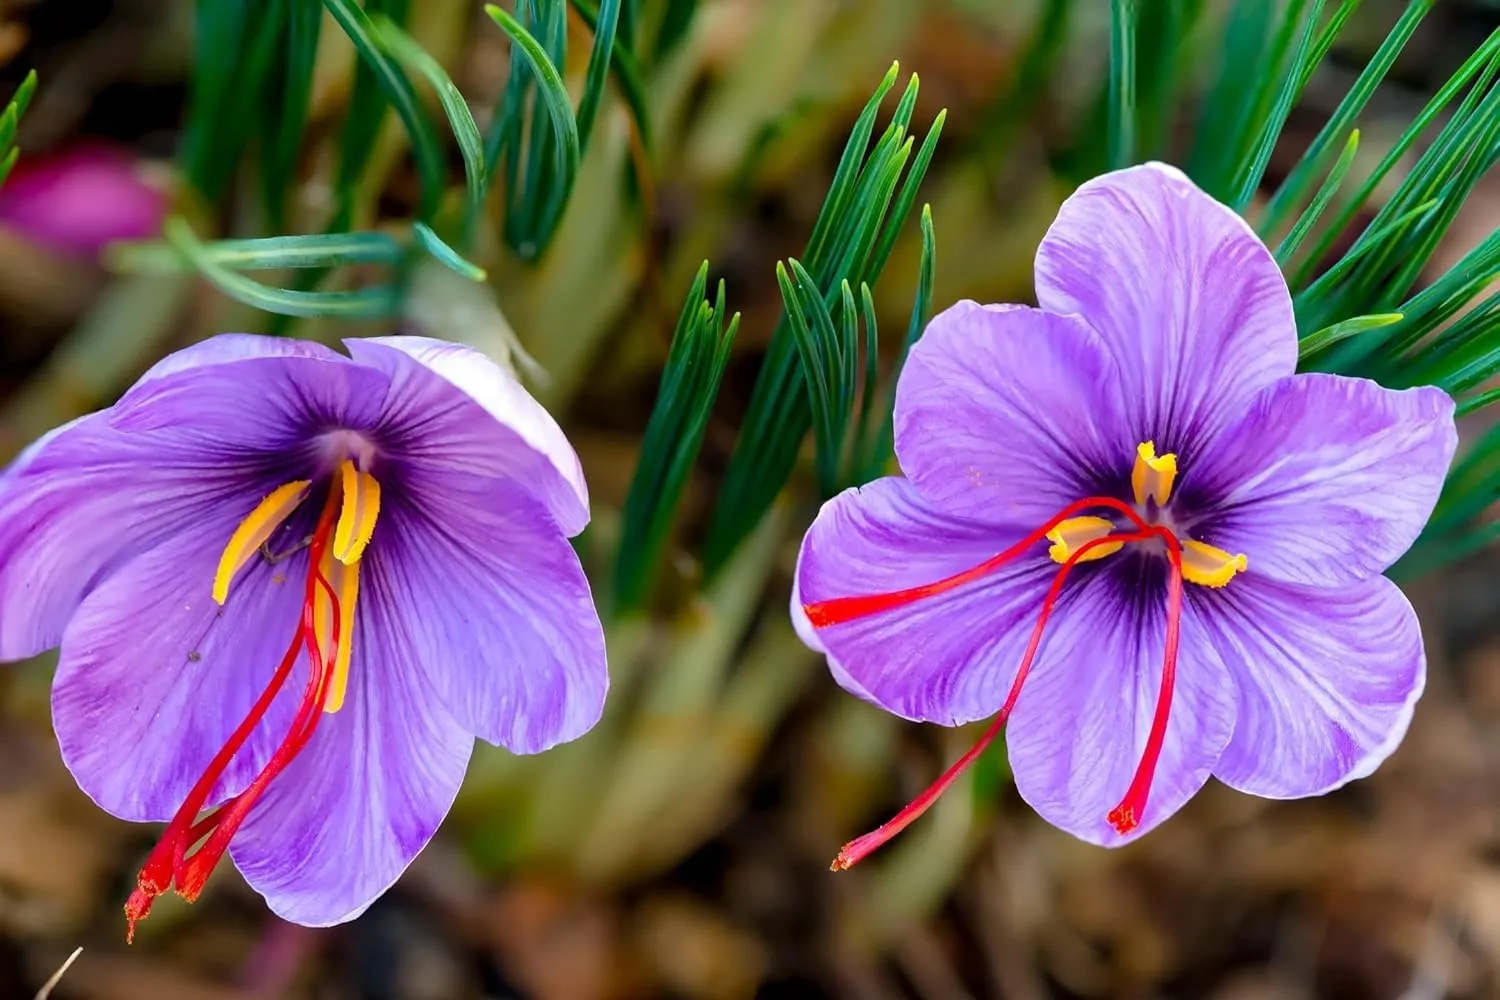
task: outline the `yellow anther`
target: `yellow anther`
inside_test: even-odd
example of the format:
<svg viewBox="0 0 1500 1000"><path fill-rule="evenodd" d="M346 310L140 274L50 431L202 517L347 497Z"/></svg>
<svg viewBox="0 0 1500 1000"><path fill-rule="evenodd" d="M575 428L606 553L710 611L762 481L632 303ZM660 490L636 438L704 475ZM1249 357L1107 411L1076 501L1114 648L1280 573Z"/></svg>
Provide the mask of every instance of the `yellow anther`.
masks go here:
<svg viewBox="0 0 1500 1000"><path fill-rule="evenodd" d="M317 646L325 669L331 669L332 673L323 706L324 712L335 713L343 707L347 690L359 586L359 563L345 564L333 558L331 551L325 551L321 564L322 571L334 592L339 616L339 633L336 645L332 633L334 604L321 586L316 588L314 615L314 633Z"/></svg>
<svg viewBox="0 0 1500 1000"><path fill-rule="evenodd" d="M357 469L352 461L346 459L341 463L342 497L341 511L335 529L332 550L334 557L346 565L352 565L359 560L373 533L380 509L380 485L369 473Z"/></svg>
<svg viewBox="0 0 1500 1000"><path fill-rule="evenodd" d="M1245 554L1232 554L1222 549L1194 540L1183 540L1182 545L1182 566L1184 579L1192 583L1214 588L1223 588L1238 573L1246 571L1248 562Z"/></svg>
<svg viewBox="0 0 1500 1000"><path fill-rule="evenodd" d="M1148 496L1153 498L1159 508L1168 502L1177 472L1177 463L1175 454L1156 455L1154 442L1147 441L1139 444L1131 478L1133 491L1137 506L1144 507Z"/></svg>
<svg viewBox="0 0 1500 1000"><path fill-rule="evenodd" d="M227 599L230 584L235 576L305 498L310 481L293 481L279 487L266 497L239 525L233 533L220 558L214 578L212 594L216 603L223 605Z"/></svg>
<svg viewBox="0 0 1500 1000"><path fill-rule="evenodd" d="M1108 535L1115 529L1115 525L1107 519L1093 516L1081 516L1062 521L1052 530L1047 533L1047 539L1053 543L1049 549L1049 554L1056 563L1064 563L1085 544ZM1085 562L1106 557L1119 551L1124 543L1117 542L1095 546L1076 561Z"/></svg>

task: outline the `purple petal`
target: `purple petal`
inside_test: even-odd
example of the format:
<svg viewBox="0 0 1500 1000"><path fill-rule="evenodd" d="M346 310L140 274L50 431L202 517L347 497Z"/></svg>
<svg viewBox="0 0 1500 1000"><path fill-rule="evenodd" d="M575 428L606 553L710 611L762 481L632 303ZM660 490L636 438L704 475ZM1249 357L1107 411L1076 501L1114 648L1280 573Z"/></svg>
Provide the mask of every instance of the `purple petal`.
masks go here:
<svg viewBox="0 0 1500 1000"><path fill-rule="evenodd" d="M1405 733L1425 681L1425 657L1417 618L1407 599L1395 585L1381 575L1338 589L1308 588L1245 575L1220 592L1205 621L1210 639L1237 678L1240 705L1235 735L1214 770L1217 778L1242 791L1269 798L1292 798L1321 794L1369 774L1392 753Z"/></svg>
<svg viewBox="0 0 1500 1000"><path fill-rule="evenodd" d="M136 387L184 371L262 358L299 357L345 364L351 363L348 358L319 343L291 338L224 332L174 352L156 362L137 380Z"/></svg>
<svg viewBox="0 0 1500 1000"><path fill-rule="evenodd" d="M290 454L304 458L303 478L326 465L310 446L319 435L337 429L367 430L378 426L390 384L384 374L314 344L267 337L234 334L215 337L168 357L148 371L108 412L110 425L130 435L152 435L159 444L205 457L216 456L219 466L238 461L263 464L268 460L285 462Z"/></svg>
<svg viewBox="0 0 1500 1000"><path fill-rule="evenodd" d="M346 701L339 713L321 716L314 738L286 770L272 780L231 844L230 855L251 886L264 896L270 909L286 920L309 926L328 926L354 918L391 886L435 833L457 795L473 746L473 738L443 710L408 639L408 619L391 617L387 601L361 599Z"/></svg>
<svg viewBox="0 0 1500 1000"><path fill-rule="evenodd" d="M455 721L469 732L518 753L535 753L584 734L599 720L609 682L602 629L579 558L546 509L518 483L451 474L395 495L382 515L365 561L369 599L377 602L391 635L398 638Z"/></svg>
<svg viewBox="0 0 1500 1000"><path fill-rule="evenodd" d="M900 376L895 405L896 449L902 469L921 493L942 509L957 516L1036 527L1065 506L1087 495L1101 476L1130 463L1135 443L1119 448L1116 434L1102 432L1096 418L1120 413L1118 374L1098 335L1079 319L1018 306L983 306L964 301L937 316L913 348Z"/></svg>
<svg viewBox="0 0 1500 1000"><path fill-rule="evenodd" d="M896 609L817 630L810 645L826 652L833 675L845 689L907 719L956 725L993 715L1004 702L1054 569L1040 544L1035 552L978 580ZM899 590L939 581L983 562L1017 540L986 524L958 519L938 511L905 479L887 478L843 493L824 505L803 543L796 575L797 596L806 603Z"/></svg>
<svg viewBox="0 0 1500 1000"><path fill-rule="evenodd" d="M1388 390L1366 380L1308 373L1283 380L1259 395L1240 424L1217 442L1200 467L1183 471L1183 500L1195 494L1215 513L1204 526L1205 541L1247 556L1250 575L1322 586L1345 584L1381 573L1406 551L1424 527L1434 507L1457 444L1453 401L1439 389Z"/></svg>
<svg viewBox="0 0 1500 1000"><path fill-rule="evenodd" d="M421 337L387 337L345 341L355 360L388 375L393 386L386 402L385 424L399 437L405 432L411 439L408 446L395 448L405 461L479 475L516 479L542 501L569 537L581 531L589 521L588 493L578 457L551 415L525 391L516 378L482 353L467 347Z"/></svg>
<svg viewBox="0 0 1500 1000"><path fill-rule="evenodd" d="M1037 253L1036 286L1040 307L1055 313L1078 313L1097 330L1120 368L1126 409L1119 417L1123 448L1154 439L1159 452L1176 451L1189 460L1194 442L1205 439L1238 417L1254 392L1295 370L1298 337L1290 297L1281 271L1263 243L1238 215L1204 193L1172 166L1149 164L1103 175L1084 184L1064 204Z"/></svg>
<svg viewBox="0 0 1500 1000"><path fill-rule="evenodd" d="M180 535L120 565L84 600L66 629L52 691L53 721L64 760L81 788L106 811L129 821L168 821L268 683L298 627L306 568L306 552L274 565L258 557L242 570L223 609L210 598L218 556L241 511L225 510L219 518L185 523ZM213 801L238 793L264 764L294 715L303 682L294 676L273 704L261 727L225 772Z"/></svg>
<svg viewBox="0 0 1500 1000"><path fill-rule="evenodd" d="M1006 731L1010 762L1018 792L1044 819L1086 841L1112 847L1142 835L1174 814L1207 780L1234 731L1236 707L1235 680L1211 648L1193 595L1184 604L1174 694L1163 747L1140 826L1122 837L1106 820L1130 787L1147 742L1160 693L1167 612L1164 587L1158 574L1155 587L1144 587L1129 563L1102 566L1073 591L1050 623L1044 650L1026 683ZM1110 559L1156 558L1125 555Z"/></svg>
<svg viewBox="0 0 1500 1000"><path fill-rule="evenodd" d="M312 476L319 459L308 443L332 423L371 424L386 390L385 377L327 351L327 356L278 346L291 343L270 338L226 337L211 340L163 361L115 406L54 431L25 452L0 481L0 659L20 659L56 645L79 602L116 566L178 533L191 522L211 519L223 533L218 546L226 544L236 522L221 519L225 510L243 518L261 497L285 481Z"/></svg>

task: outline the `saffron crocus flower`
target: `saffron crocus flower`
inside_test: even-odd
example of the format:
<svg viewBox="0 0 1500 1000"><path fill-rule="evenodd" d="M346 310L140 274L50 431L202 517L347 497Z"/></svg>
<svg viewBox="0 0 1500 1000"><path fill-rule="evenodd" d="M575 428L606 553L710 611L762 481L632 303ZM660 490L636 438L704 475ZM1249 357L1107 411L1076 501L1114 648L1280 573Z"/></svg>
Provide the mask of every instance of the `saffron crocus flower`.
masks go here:
<svg viewBox="0 0 1500 1000"><path fill-rule="evenodd" d="M0 223L42 246L69 255L93 258L110 242L150 238L158 234L168 207L168 195L160 186L147 178L139 160L123 147L91 142L74 145L54 152L21 156L12 172L0 188Z"/></svg>
<svg viewBox="0 0 1500 1000"><path fill-rule="evenodd" d="M1037 252L1037 308L960 304L937 316L912 351L896 391L896 451L903 474L848 491L825 504L801 547L792 612L804 639L823 652L843 687L906 719L954 725L995 717L979 744L892 822L845 847L834 867L853 864L916 817L1006 724L1010 765L1019 794L1052 824L1096 845L1118 845L1160 824L1213 776L1241 791L1274 799L1318 795L1371 772L1400 742L1424 683L1425 659L1416 616L1399 589L1380 574L1412 544L1432 510L1456 445L1453 402L1436 388L1392 391L1366 380L1295 372L1299 347L1289 290L1271 254L1243 221L1172 168L1153 163L1095 178L1068 199Z"/></svg>
<svg viewBox="0 0 1500 1000"><path fill-rule="evenodd" d="M170 887L192 900L225 852L276 913L299 924L328 925L354 918L391 885L434 833L460 788L475 736L522 754L537 752L586 732L599 718L608 683L601 626L569 538L589 520L587 494L578 459L557 425L511 376L477 352L434 340L400 337L348 341L349 357L310 342L225 334L164 359L113 406L54 431L21 456L0 480L0 659L22 658L60 644L52 714L64 760L83 790L108 812L127 820L169 823L125 908L131 928Z"/></svg>

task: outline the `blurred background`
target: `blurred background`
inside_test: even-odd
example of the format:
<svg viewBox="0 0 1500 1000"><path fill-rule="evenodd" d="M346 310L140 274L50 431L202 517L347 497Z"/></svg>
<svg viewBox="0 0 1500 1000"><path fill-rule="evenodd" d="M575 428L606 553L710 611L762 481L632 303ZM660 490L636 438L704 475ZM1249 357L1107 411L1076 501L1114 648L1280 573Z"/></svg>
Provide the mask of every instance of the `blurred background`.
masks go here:
<svg viewBox="0 0 1500 1000"><path fill-rule="evenodd" d="M1096 850L1044 825L1020 803L993 754L892 847L848 874L826 871L839 846L897 809L978 734L902 724L841 692L785 622L795 544L816 505L805 454L791 486L710 577L696 558L781 307L774 262L803 252L859 111L895 59L903 74L879 119L883 128L908 73L921 76L910 131L924 136L941 108L948 114L916 205L929 204L937 248L931 302L1028 300L1033 249L1064 195L1099 166L1110 19L1106 0L708 0L668 5L684 15L639 67L650 145L616 89L607 93L564 217L542 250L482 231L470 251L489 273L481 285L429 264L408 275L393 317L284 320L252 308L154 251L131 258L111 242L157 239L170 212L205 239L322 232L332 217L363 231L405 233L425 194L404 131L390 114L365 136L358 171L345 166L359 88L355 49L329 19L317 39L304 120L290 122L254 74L252 38L198 39L204 6L178 0L0 0L0 98L35 68L41 82L18 128L19 162L0 193L0 458L51 427L109 402L162 354L219 330L275 331L326 339L405 327L466 341L512 362L567 428L584 461L596 510L584 559L604 579L683 297L704 257L742 318L651 596L610 626L614 691L607 721L579 743L525 762L483 747L448 824L395 889L351 925L315 931L279 923L226 864L194 907L164 898L128 949L120 909L155 832L106 817L72 785L49 733L49 657L0 671L0 998L31 998L74 947L85 948L53 996L114 1000L589 998L1314 998L1500 997L1500 559L1484 551L1409 586L1427 630L1431 677L1406 743L1375 776L1321 800L1271 804L1212 786L1159 830L1123 851ZM1500 3L1438 0L1364 112L1359 158L1377 160L1448 78L1500 25ZM509 40L470 0L381 3L449 73L486 128L509 74ZM1364 0L1293 110L1266 179L1284 177L1401 14L1404 2ZM900 228L873 298L882 331L905 331L918 285L923 240L916 217ZM1498 227L1500 177L1480 180L1429 266L1442 272ZM564 74L575 87L586 69L590 26L575 8ZM204 112L205 53L223 61L226 102ZM320 275L325 291L375 284L373 264ZM438 129L454 186L463 167L450 133ZM1197 2L1207 34L1229 5ZM1194 78L1188 49L1169 58Z"/></svg>

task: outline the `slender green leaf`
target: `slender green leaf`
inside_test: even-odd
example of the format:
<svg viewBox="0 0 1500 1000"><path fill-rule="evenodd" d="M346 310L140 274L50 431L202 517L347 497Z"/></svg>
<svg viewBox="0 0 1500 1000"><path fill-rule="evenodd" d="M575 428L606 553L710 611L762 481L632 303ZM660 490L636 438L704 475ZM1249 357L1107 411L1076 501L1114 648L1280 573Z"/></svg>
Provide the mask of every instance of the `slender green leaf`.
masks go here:
<svg viewBox="0 0 1500 1000"><path fill-rule="evenodd" d="M1329 225L1326 234L1308 256L1313 263L1323 258L1394 168L1405 159L1422 134L1437 120L1458 95L1486 73L1494 73L1496 57L1500 52L1500 30L1497 30L1461 65L1406 128L1379 163L1357 190L1345 203ZM1272 213L1267 213L1266 232L1276 221Z"/></svg>
<svg viewBox="0 0 1500 1000"><path fill-rule="evenodd" d="M1383 223L1372 223L1345 255L1313 282L1300 291L1296 291L1302 283L1303 276L1300 272L1289 278L1288 284L1294 289L1294 301L1298 307L1299 329L1306 329L1306 324L1302 320L1304 315L1312 312L1312 306L1352 273L1369 255L1393 242L1399 235L1413 225L1418 224L1440 207L1440 199L1431 199Z"/></svg>
<svg viewBox="0 0 1500 1000"><path fill-rule="evenodd" d="M467 206L465 228L466 233L482 211L488 187L488 179L483 138L465 99L441 65L394 23L382 16L373 20L375 36L388 52L412 70L423 76L433 88L444 110L462 155L466 174Z"/></svg>
<svg viewBox="0 0 1500 1000"><path fill-rule="evenodd" d="M1263 95L1275 82L1266 75L1265 62L1271 30L1280 0L1265 0L1262 2L1229 4L1221 41L1217 49L1218 63L1215 81L1200 113L1187 171L1207 191L1227 200L1230 178L1244 159L1245 142L1252 126L1256 108Z"/></svg>
<svg viewBox="0 0 1500 1000"><path fill-rule="evenodd" d="M344 130L339 143L340 159L336 183L338 206L328 230L335 231L352 226L356 200L362 180L369 165L389 103L374 67L362 59L356 61L352 88L345 118ZM408 0L364 0L364 10L370 16L382 15L399 24L405 21L409 6Z"/></svg>
<svg viewBox="0 0 1500 1000"><path fill-rule="evenodd" d="M1278 263L1285 270L1336 194L1356 155L1361 131L1353 129L1343 152L1330 171L1323 184L1286 236L1278 245L1274 254Z"/></svg>
<svg viewBox="0 0 1500 1000"><path fill-rule="evenodd" d="M546 248L576 178L581 149L578 127L564 83L548 52L520 22L498 6L487 4L484 11L508 34L521 58L515 61L505 100L506 104L489 150L492 162L505 149L510 198L506 221L506 242L525 259L534 259ZM518 136L522 120L521 105L524 95L515 91L519 80L527 79L522 70L536 83L537 98L548 114L534 116L527 168L520 174L522 152ZM554 156L554 170L549 173L540 170L539 154L548 147ZM560 48L562 35L559 27L552 27L549 36Z"/></svg>
<svg viewBox="0 0 1500 1000"><path fill-rule="evenodd" d="M1293 0L1284 14L1282 36L1266 63L1266 69L1279 71L1282 83L1267 116L1263 120L1252 147L1232 183L1233 193L1229 204L1241 212L1247 206L1258 189L1289 114L1302 92L1303 69L1308 59L1310 45L1324 6L1324 0ZM1298 42L1294 53L1284 67L1277 51L1298 26Z"/></svg>
<svg viewBox="0 0 1500 1000"><path fill-rule="evenodd" d="M807 362L822 363L817 339L796 329L789 311L784 310L767 352L710 522L704 550L705 567L710 576L723 567L739 542L756 525L794 470L801 444L811 426L815 439L829 442L843 438L832 433L830 420L813 413L813 401L827 390L828 371L809 371ZM855 125L801 263L825 309L841 297L842 284L872 283L881 272L894 241L884 238L895 221L901 174L910 163L914 172L921 163L912 159L914 141L906 134L916 102L918 82L913 76L881 138L866 152L881 98L892 88L899 67L891 68ZM824 458L819 466L819 486L835 481ZM827 443L817 454L829 453Z"/></svg>
<svg viewBox="0 0 1500 1000"><path fill-rule="evenodd" d="M623 0L602 0L594 26L594 39L586 75L584 90L575 116L581 151L586 150L596 116L601 105L612 59Z"/></svg>
<svg viewBox="0 0 1500 1000"><path fill-rule="evenodd" d="M627 44L621 44L617 33L617 40L611 51L611 71L629 110L643 149L649 153L653 147L652 130L646 90L638 63ZM597 31L599 11L587 0L572 0L574 6L591 31Z"/></svg>
<svg viewBox="0 0 1500 1000"><path fill-rule="evenodd" d="M287 0L288 4L284 42L280 56L281 67L280 112L274 129L262 139L262 181L270 228L274 230L283 227L288 188L297 172L297 161L305 133L322 19L321 0Z"/></svg>
<svg viewBox="0 0 1500 1000"><path fill-rule="evenodd" d="M1388 72L1409 39L1434 4L1436 0L1410 0L1408 7L1379 47L1354 84L1273 196L1267 210L1268 226L1275 227L1294 205L1301 202L1317 176L1323 173L1330 150L1344 143L1344 134L1350 128Z"/></svg>
<svg viewBox="0 0 1500 1000"><path fill-rule="evenodd" d="M740 321L736 313L725 329L725 287L721 280L713 306L704 301L709 266L706 261L700 268L677 323L640 454L623 509L621 537L615 569L614 599L620 611L634 611L645 602L691 469L697 458Z"/></svg>
<svg viewBox="0 0 1500 1000"><path fill-rule="evenodd" d="M1500 401L1500 388L1494 388L1476 394L1459 401L1456 410L1456 416L1462 417L1494 404Z"/></svg>
<svg viewBox="0 0 1500 1000"><path fill-rule="evenodd" d="M217 263L198 240L183 219L171 218L163 226L164 235L200 273L225 294L243 303L264 311L292 316L313 317L337 317L347 319L383 319L395 315L399 306L399 297L395 289L388 286L337 293L314 293L275 288L245 277Z"/></svg>
<svg viewBox="0 0 1500 1000"><path fill-rule="evenodd" d="M1111 13L1109 155L1111 169L1117 169L1133 164L1135 155L1136 32L1138 13L1136 0L1112 0Z"/></svg>
<svg viewBox="0 0 1500 1000"><path fill-rule="evenodd" d="M1400 313L1387 313L1361 316L1342 321L1314 332L1302 338L1299 343L1299 357L1306 358L1318 353L1337 343L1357 334L1370 330L1392 325L1401 321L1405 317Z"/></svg>
<svg viewBox="0 0 1500 1000"><path fill-rule="evenodd" d="M849 472L845 478L848 484L857 485L867 481L865 473L870 446L870 435L879 425L874 419L878 401L879 335L873 295L869 284L862 282L860 288L860 303L865 332L863 381L858 411L858 422L851 448Z"/></svg>
<svg viewBox="0 0 1500 1000"><path fill-rule="evenodd" d="M18 119L25 114L38 85L38 77L35 69L30 69L18 87L10 102L8 107L14 109L14 115Z"/></svg>
<svg viewBox="0 0 1500 1000"><path fill-rule="evenodd" d="M180 153L183 174L196 189L213 198L217 193L215 157L234 144L234 155L239 155L234 133L242 134L243 122L226 118L227 100L232 87L243 84L241 54L252 29L250 0L197 0L195 7L194 52L184 132Z"/></svg>
<svg viewBox="0 0 1500 1000"><path fill-rule="evenodd" d="M882 408L881 429L872 449L865 455L862 480L867 481L881 475L889 458L893 453L894 431L893 423L894 388L912 347L917 341L930 320L932 312L932 296L936 259L935 236L930 205L924 205L921 216L922 249L919 267L919 279L907 330L890 381L892 387Z"/></svg>
<svg viewBox="0 0 1500 1000"><path fill-rule="evenodd" d="M385 96L406 128L421 183L421 196L418 217L429 221L437 209L445 181L446 169L443 154L430 121L421 107L411 83L396 63L376 41L371 17L352 0L324 0L324 5L353 44L363 64L369 67Z"/></svg>
<svg viewBox="0 0 1500 1000"><path fill-rule="evenodd" d="M196 253L207 256L217 267L238 270L329 268L342 265L363 264L397 265L406 253L397 241L381 233L341 233L202 242L195 240ZM146 274L177 273L182 270L183 256L173 244L152 242L117 245L109 253L108 264L122 273Z"/></svg>
<svg viewBox="0 0 1500 1000"><path fill-rule="evenodd" d="M476 282L483 282L487 276L485 271L467 260L438 236L431 228L419 221L413 224L413 231L419 244L440 262L454 271Z"/></svg>
<svg viewBox="0 0 1500 1000"><path fill-rule="evenodd" d="M30 70L0 117L0 150L8 149L15 138L20 117L24 114L37 84L37 75L35 70Z"/></svg>

